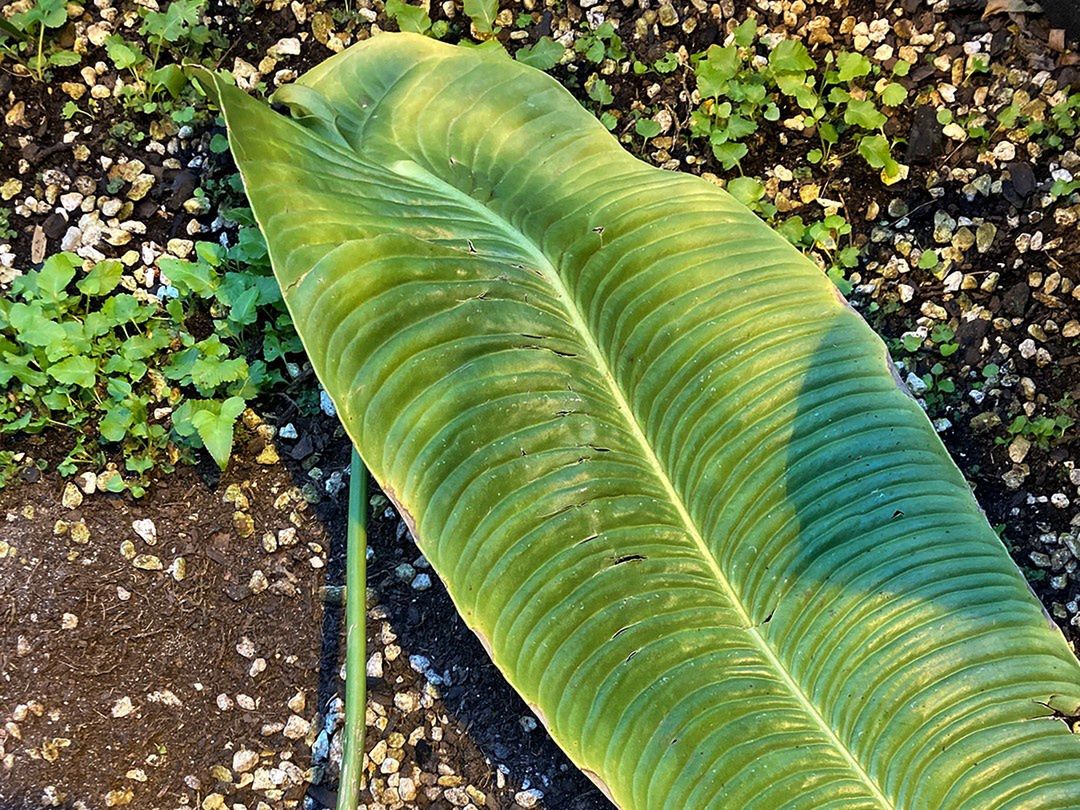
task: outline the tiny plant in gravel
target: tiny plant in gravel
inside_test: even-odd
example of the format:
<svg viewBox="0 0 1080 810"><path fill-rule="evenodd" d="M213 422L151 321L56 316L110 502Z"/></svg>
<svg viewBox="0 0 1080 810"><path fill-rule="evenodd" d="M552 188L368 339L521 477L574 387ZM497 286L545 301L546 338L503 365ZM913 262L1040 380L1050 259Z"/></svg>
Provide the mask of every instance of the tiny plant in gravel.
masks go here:
<svg viewBox="0 0 1080 810"><path fill-rule="evenodd" d="M181 69L175 62L161 65L164 54L178 60L197 56L204 46L213 41L214 36L209 28L201 22L206 0L173 0L161 11L144 9L140 31L149 46L145 53L141 46L117 33L110 35L105 44L107 54L116 69L128 74L133 81L121 91L123 97L146 113L156 112L158 106L154 98L163 89L172 100L177 98L188 88Z"/></svg>
<svg viewBox="0 0 1080 810"><path fill-rule="evenodd" d="M618 61L624 59L627 54L622 40L611 22L605 22L593 29L588 29L575 40L574 48L584 59L593 64L600 64L606 59Z"/></svg>
<svg viewBox="0 0 1080 810"><path fill-rule="evenodd" d="M0 31L0 51L24 67L38 82L46 80L48 68L52 66L69 66L78 64L81 60L80 55L72 50L57 46L51 37L67 23L67 4L62 0L34 0L26 10L17 13L6 19Z"/></svg>
<svg viewBox="0 0 1080 810"><path fill-rule="evenodd" d="M0 207L0 240L9 240L15 238L16 232L11 226L11 211L6 207Z"/></svg>
<svg viewBox="0 0 1080 810"><path fill-rule="evenodd" d="M1076 135L1080 126L1080 91L1062 93L1063 98L1047 110L1041 107L1026 107L1014 101L997 113L998 129L1006 132L1019 130L1030 140L1041 144L1050 149L1059 149L1068 144Z"/></svg>
<svg viewBox="0 0 1080 810"><path fill-rule="evenodd" d="M795 215L778 224L778 230L797 246L821 264L829 277L843 294L849 295L853 289L846 277L847 272L859 264L860 250L851 240L852 226L845 216L838 212L826 214L822 219L806 224L800 215Z"/></svg>
<svg viewBox="0 0 1080 810"><path fill-rule="evenodd" d="M546 35L539 38L536 43L521 48L514 54L517 60L532 67L542 70L550 70L562 61L567 49L560 43Z"/></svg>
<svg viewBox="0 0 1080 810"><path fill-rule="evenodd" d="M385 7L387 15L396 22L400 31L428 35L441 39L448 32L448 25L444 20L433 23L425 6L412 5L404 0L387 0Z"/></svg>
<svg viewBox="0 0 1080 810"><path fill-rule="evenodd" d="M463 12L470 20L475 31L481 34L488 34L497 33L498 29L493 27L499 9L497 0L463 0Z"/></svg>
<svg viewBox="0 0 1080 810"><path fill-rule="evenodd" d="M899 339L888 341L891 354L896 357L907 375L906 381L912 392L924 402L927 412L934 416L943 415L957 391L957 385L945 361L959 350L959 346L955 341L955 332L948 324L937 324L931 329L905 332Z"/></svg>
<svg viewBox="0 0 1080 810"><path fill-rule="evenodd" d="M1052 405L1052 413L1048 414L1030 416L1023 414L1017 415L1007 427L1008 438L999 437L996 441L1000 444L1007 444L1012 437L1021 436L1045 451L1059 441L1065 439L1067 432L1077 423L1067 412L1073 404L1071 398L1066 397Z"/></svg>

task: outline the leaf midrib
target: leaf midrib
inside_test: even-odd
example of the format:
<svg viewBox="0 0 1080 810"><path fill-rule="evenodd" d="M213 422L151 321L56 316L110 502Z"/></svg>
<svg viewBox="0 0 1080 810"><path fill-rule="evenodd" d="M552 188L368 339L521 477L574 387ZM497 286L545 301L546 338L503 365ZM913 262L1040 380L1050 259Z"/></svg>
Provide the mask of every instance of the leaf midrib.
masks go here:
<svg viewBox="0 0 1080 810"><path fill-rule="evenodd" d="M850 750L830 726L798 682L794 680L769 643L750 619L745 607L698 528L625 397L603 352L595 339L581 310L553 264L534 241L495 211L413 161L399 161L387 167L393 172L430 185L437 191L468 207L514 243L520 244L555 291L573 326L592 357L621 413L650 465L676 510L686 530L717 580L721 592L728 598L740 618L743 629L788 687L793 696L820 727L882 807L891 810L895 807Z"/></svg>

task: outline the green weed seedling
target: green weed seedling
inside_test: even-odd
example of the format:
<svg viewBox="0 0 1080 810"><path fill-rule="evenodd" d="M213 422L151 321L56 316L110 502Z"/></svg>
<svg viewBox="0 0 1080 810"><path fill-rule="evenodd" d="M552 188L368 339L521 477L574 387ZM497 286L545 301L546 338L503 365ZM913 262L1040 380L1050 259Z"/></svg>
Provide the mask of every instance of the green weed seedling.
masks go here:
<svg viewBox="0 0 1080 810"><path fill-rule="evenodd" d="M842 53L835 58L827 54L823 65L818 64L801 41L782 39L767 46L758 41L756 19L748 18L733 31L726 46L715 45L692 59L701 104L691 115L690 136L707 139L715 158L726 171L735 168L749 151L746 140L759 131L760 121L775 122L785 116L805 132L816 133L820 145L808 151L807 160L813 165L829 163L835 148L846 143L873 168L879 170L884 183L897 182L904 174L904 168L892 156L892 144L882 131L888 117L881 110L901 105L907 98L907 89L894 79L879 78L880 68L860 53Z"/></svg>
<svg viewBox="0 0 1080 810"><path fill-rule="evenodd" d="M606 59L618 61L626 58L626 50L612 22L605 21L593 30L585 32L576 40L574 45L575 51L593 64L599 64Z"/></svg>
<svg viewBox="0 0 1080 810"><path fill-rule="evenodd" d="M470 20L475 31L481 34L489 34L498 31L493 26L498 10L498 0L463 0L463 11Z"/></svg>
<svg viewBox="0 0 1080 810"><path fill-rule="evenodd" d="M144 10L140 33L144 35L149 49L145 53L141 45L118 34L110 34L105 44L107 56L117 70L129 76L132 80L120 94L143 113L153 113L159 109L158 93L164 91L168 100L176 101L188 90L188 83L178 62L196 57L208 44L221 45L220 36L212 32L202 21L206 0L172 0L163 11Z"/></svg>
<svg viewBox="0 0 1080 810"><path fill-rule="evenodd" d="M549 36L543 36L533 45L520 48L515 55L515 59L540 70L550 70L562 61L567 49L561 44Z"/></svg>
<svg viewBox="0 0 1080 810"><path fill-rule="evenodd" d="M52 46L47 37L48 32L60 29L67 23L67 6L65 0L37 0L26 10L15 14L0 27L0 50L25 67L32 77L39 81L45 81L46 69L51 66L68 66L78 64L81 60L81 56L72 50Z"/></svg>
<svg viewBox="0 0 1080 810"><path fill-rule="evenodd" d="M441 20L433 24L425 5L416 6L402 0L387 0L385 7L386 14L397 23L400 31L427 35L440 39L448 33L449 27L446 21Z"/></svg>
<svg viewBox="0 0 1080 810"><path fill-rule="evenodd" d="M0 434L34 434L53 427L71 440L71 449L59 466L61 474L73 474L81 465L103 466L108 453L122 453L127 477L111 477L111 486L142 495L152 469L167 471L176 460L203 446L222 468L229 462L235 420L253 399L269 390L283 390L296 383L301 348L270 272L265 245L244 208L225 213L241 224L236 244L227 250L216 243L198 242L194 259L161 258L158 266L169 282L161 299L137 288L120 262L109 258L84 269L84 261L70 252L52 255L40 269L16 277L9 297L0 303Z"/></svg>
<svg viewBox="0 0 1080 810"><path fill-rule="evenodd" d="M1067 396L1054 404L1053 413L1030 417L1023 414L1016 416L1007 428L1008 437L995 439L997 444L1007 444L1014 436L1021 436L1044 451L1066 437L1066 433L1077 423L1066 411L1073 405L1071 398Z"/></svg>

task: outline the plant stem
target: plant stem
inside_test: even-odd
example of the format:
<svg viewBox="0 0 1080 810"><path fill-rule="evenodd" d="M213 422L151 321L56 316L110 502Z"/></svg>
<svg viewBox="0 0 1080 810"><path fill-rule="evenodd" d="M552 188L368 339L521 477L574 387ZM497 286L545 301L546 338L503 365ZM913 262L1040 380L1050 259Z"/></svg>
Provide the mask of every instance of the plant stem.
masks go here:
<svg viewBox="0 0 1080 810"><path fill-rule="evenodd" d="M366 633L365 626L366 580L366 557L367 471L354 447L352 451L348 508L346 578L346 664L344 740L341 772L337 800L337 810L355 810L358 804L363 770L366 696Z"/></svg>
<svg viewBox="0 0 1080 810"><path fill-rule="evenodd" d="M43 81L44 64L43 63L43 46L45 27L44 21L39 23L39 31L37 47L37 78L39 82Z"/></svg>

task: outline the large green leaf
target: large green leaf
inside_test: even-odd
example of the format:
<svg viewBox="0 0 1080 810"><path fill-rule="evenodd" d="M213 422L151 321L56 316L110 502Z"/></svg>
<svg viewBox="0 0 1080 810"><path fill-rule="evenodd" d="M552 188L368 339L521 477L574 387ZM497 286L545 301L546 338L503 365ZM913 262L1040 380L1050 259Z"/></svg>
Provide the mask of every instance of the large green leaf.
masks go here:
<svg viewBox="0 0 1080 810"><path fill-rule="evenodd" d="M287 302L313 363L369 469L399 508L466 621L567 753L623 806L638 808L1074 808L1080 806L1080 742L1063 719L1080 708L1080 667L1010 560L926 418L892 375L884 346L814 266L728 195L698 178L657 170L634 159L551 78L496 54L458 49L417 36L385 34L333 57L278 94L292 119L225 85L218 87L236 158Z"/></svg>

